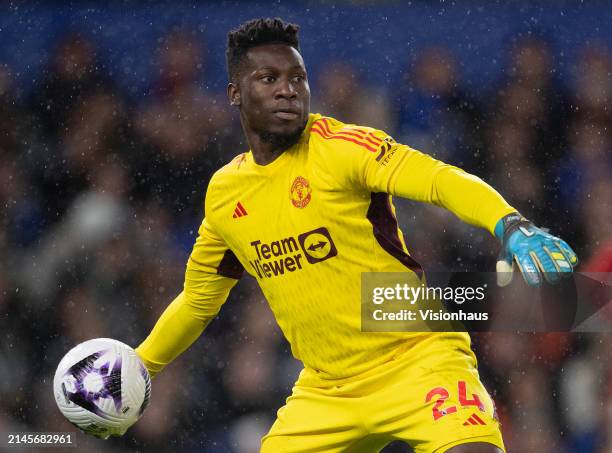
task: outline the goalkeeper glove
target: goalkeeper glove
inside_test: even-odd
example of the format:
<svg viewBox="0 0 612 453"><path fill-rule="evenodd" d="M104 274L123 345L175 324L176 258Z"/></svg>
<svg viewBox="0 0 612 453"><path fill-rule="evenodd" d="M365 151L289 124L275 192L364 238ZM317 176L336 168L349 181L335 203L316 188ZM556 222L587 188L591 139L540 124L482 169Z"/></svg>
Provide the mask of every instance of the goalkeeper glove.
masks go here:
<svg viewBox="0 0 612 453"><path fill-rule="evenodd" d="M576 254L566 242L537 227L516 212L507 215L498 221L495 228L495 236L501 240L501 248L496 267L498 286L506 286L512 281L514 262L518 266L526 282L532 286L539 286L542 281L542 276L550 283L557 283L561 278L569 275L578 262Z"/></svg>

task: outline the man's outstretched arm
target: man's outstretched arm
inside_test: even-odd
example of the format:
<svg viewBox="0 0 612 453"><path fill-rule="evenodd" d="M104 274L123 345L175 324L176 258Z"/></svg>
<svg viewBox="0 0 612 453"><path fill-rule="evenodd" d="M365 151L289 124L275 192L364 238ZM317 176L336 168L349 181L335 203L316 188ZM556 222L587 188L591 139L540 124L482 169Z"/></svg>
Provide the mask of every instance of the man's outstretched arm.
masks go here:
<svg viewBox="0 0 612 453"><path fill-rule="evenodd" d="M497 268L499 285L510 283L513 267L517 265L529 285L538 285L545 279L553 284L561 277L569 274L578 263L577 256L566 242L537 227L519 214L496 190L479 178L451 165L446 164L414 149L394 142L390 139L386 154L391 156L383 165L371 156L362 161L361 170L354 173L372 191L384 191L391 194L429 203L446 208L467 223L485 228L501 241L501 250Z"/></svg>
<svg viewBox="0 0 612 453"><path fill-rule="evenodd" d="M155 325L151 333L135 350L153 377L189 347L201 334L210 321L216 316L232 288L237 282L242 272L242 267L235 257L222 240L213 231L205 218L187 264L184 288L177 298L168 306Z"/></svg>
<svg viewBox="0 0 612 453"><path fill-rule="evenodd" d="M201 320L197 318L186 300L184 292L181 292L165 310L156 323L153 329L146 339L135 349L152 378L159 373L163 368L188 348L199 337L210 320Z"/></svg>
<svg viewBox="0 0 612 453"><path fill-rule="evenodd" d="M498 221L504 216L516 211L497 191L478 177L404 145L395 144L391 150L395 152L386 169L373 165L377 162L368 164L365 175L367 187L385 187L387 193L444 207L469 224L487 229L492 235Z"/></svg>

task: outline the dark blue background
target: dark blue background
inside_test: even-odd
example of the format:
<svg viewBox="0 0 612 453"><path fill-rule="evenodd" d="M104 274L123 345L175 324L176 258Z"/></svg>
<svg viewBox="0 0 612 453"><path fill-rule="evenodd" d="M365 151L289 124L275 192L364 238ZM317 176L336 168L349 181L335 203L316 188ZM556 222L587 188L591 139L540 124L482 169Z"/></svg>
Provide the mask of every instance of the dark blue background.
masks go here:
<svg viewBox="0 0 612 453"><path fill-rule="evenodd" d="M527 5L522 2L415 2L385 2L381 5L319 2L217 2L194 4L187 2L112 2L109 6L92 3L28 2L0 9L0 62L10 65L20 85L27 90L32 87L57 39L67 30L85 31L104 51L100 56L112 71L117 82L133 96L139 96L149 84L154 70L154 51L158 41L173 25L195 29L207 44L206 68L204 84L219 90L225 85L224 51L227 31L248 19L261 16L278 16L301 25L302 52L311 71L336 58L347 59L358 67L361 75L366 82L389 85L394 82L418 50L426 45L441 44L451 49L458 58L464 80L468 85L487 88L500 76L506 62L506 51L517 36L533 33L545 35L553 44L560 78L568 80L577 49L590 44L609 45L612 41L612 6L603 2L543 2Z"/></svg>

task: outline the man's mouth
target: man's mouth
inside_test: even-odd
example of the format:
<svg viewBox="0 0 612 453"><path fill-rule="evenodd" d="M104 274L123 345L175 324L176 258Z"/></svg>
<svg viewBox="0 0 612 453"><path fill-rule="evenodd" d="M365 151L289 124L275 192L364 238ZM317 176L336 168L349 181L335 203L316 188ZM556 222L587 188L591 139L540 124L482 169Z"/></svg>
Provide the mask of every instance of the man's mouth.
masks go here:
<svg viewBox="0 0 612 453"><path fill-rule="evenodd" d="M286 108L288 109L278 109L273 112L275 116L281 119L288 120L293 120L298 118L299 116L299 110L290 108Z"/></svg>

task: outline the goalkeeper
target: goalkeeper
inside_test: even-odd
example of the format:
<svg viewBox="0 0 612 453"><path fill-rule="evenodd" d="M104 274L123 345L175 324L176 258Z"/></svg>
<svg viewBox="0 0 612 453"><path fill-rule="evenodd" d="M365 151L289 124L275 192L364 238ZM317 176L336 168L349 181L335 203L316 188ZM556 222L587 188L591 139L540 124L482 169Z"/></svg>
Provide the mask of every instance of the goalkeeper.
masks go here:
<svg viewBox="0 0 612 453"><path fill-rule="evenodd" d="M578 259L565 242L535 227L482 180L395 141L385 132L309 112L310 94L307 72L299 50L298 27L278 19L257 19L229 32L227 53L229 101L238 111L250 149L216 172L208 186L205 203L205 216L187 265L183 292L169 305L137 352L153 376L191 345L220 310L230 290L245 271L257 279L294 354L305 365L290 395L261 444L261 452L374 452L396 439L409 443L415 452L486 453L505 451L492 400L480 380L468 333L361 332L360 288L362 272L404 272L422 276L422 269L408 252L394 214L391 196L398 196L442 206L466 222L486 229L501 240L500 283L505 285L515 264L530 285L539 285L544 278L552 283L571 272Z"/></svg>

